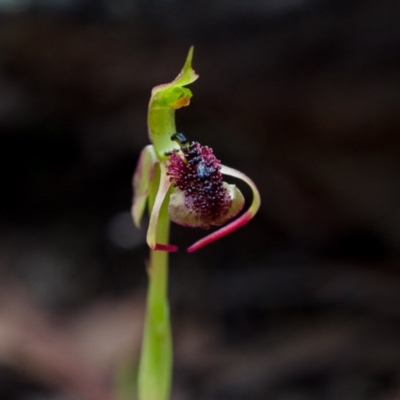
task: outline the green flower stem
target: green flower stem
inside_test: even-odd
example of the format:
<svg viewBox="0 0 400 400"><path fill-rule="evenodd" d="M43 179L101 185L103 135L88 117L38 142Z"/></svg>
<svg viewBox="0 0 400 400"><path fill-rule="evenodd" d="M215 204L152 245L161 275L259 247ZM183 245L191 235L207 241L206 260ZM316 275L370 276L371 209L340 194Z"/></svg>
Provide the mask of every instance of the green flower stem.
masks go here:
<svg viewBox="0 0 400 400"><path fill-rule="evenodd" d="M168 252L162 251L150 251L150 262L148 266L149 286L147 298L147 307L142 349L139 367L138 386L139 400L168 400L170 396L172 373L172 347L171 330L169 308L167 295L168 275ZM170 224L167 201L164 202L160 212L157 234L157 243L168 244ZM150 186L149 199L149 208L151 213L160 180L160 169L157 168Z"/></svg>

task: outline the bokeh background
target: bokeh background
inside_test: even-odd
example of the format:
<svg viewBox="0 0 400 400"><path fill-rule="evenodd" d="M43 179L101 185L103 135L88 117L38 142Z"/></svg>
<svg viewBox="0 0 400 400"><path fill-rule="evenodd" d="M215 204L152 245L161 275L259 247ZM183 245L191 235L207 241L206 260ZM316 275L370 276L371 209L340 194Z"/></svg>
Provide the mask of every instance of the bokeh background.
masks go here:
<svg viewBox="0 0 400 400"><path fill-rule="evenodd" d="M263 204L255 220L237 232L189 256L184 249L206 233L173 226L172 239L182 250L171 257L170 293L175 349L173 400L400 400L400 112L400 2L391 0L59 0L0 0L0 131L1 149L0 268L0 396L1 400L110 399L120 365L134 364L139 352L146 286L144 230L134 230L129 213L132 195L131 180L139 152L147 144L146 113L151 87L171 80L178 74L190 45L195 45L194 67L201 77L191 88L195 94L190 107L177 112L177 128L191 139L211 146L223 163L244 171L259 185ZM249 202L251 198L248 188L240 186Z"/></svg>

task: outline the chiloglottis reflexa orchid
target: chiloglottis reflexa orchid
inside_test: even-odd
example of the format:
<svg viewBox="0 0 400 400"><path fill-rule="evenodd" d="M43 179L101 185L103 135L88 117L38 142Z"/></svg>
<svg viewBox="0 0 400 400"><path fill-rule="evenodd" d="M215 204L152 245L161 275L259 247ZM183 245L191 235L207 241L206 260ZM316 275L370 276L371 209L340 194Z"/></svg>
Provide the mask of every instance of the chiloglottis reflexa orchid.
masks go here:
<svg viewBox="0 0 400 400"><path fill-rule="evenodd" d="M186 227L209 229L212 226L220 226L237 216L244 206L244 198L237 186L223 182L223 175L235 177L245 182L252 189L253 197L251 205L244 213L234 220L198 241L188 248L188 252L192 252L230 233L249 222L259 209L260 203L259 193L253 181L241 172L221 164L214 154L212 149L195 142L189 142L184 134L177 133L175 125L175 110L189 105L192 93L186 86L196 80L198 76L192 68L193 46L189 51L184 67L176 79L169 83L154 87L151 93L148 115L148 127L151 144L142 150L133 179L134 195L132 213L135 224L138 228L146 205L149 202L150 218L147 234L147 243L152 250L177 251L177 246L157 242L157 231L164 217L161 209L167 207L169 220Z"/></svg>

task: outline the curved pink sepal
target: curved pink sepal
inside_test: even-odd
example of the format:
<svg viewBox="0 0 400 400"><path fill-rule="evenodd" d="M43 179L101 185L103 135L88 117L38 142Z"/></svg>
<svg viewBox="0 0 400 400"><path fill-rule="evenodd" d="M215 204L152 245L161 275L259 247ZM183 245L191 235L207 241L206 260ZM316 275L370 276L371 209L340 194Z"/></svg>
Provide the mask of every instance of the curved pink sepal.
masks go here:
<svg viewBox="0 0 400 400"><path fill-rule="evenodd" d="M251 205L247 211L238 218L227 225L223 227L201 239L188 248L187 251L190 253L195 251L223 237L239 228L244 225L248 223L254 216L257 212L260 206L261 201L259 193L257 187L251 179L241 172L226 166L222 165L221 170L222 174L232 176L239 179L243 181L249 185L252 191L253 195L253 200Z"/></svg>
<svg viewBox="0 0 400 400"><path fill-rule="evenodd" d="M156 242L158 222L161 208L163 204L166 195L168 191L171 184L169 178L166 174L166 168L163 163L159 163L160 169L160 181L158 190L155 198L150 217L146 240L149 247L153 250L166 251L170 252L174 252L178 250L177 246L166 244L161 244Z"/></svg>

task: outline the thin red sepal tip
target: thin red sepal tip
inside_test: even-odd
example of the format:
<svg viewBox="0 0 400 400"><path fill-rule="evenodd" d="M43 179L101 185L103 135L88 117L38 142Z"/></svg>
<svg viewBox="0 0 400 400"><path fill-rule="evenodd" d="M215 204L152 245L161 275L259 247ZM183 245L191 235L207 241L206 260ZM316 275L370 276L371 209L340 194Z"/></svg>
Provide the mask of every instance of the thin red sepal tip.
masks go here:
<svg viewBox="0 0 400 400"><path fill-rule="evenodd" d="M176 252L178 251L178 247L174 245L169 245L156 243L154 248L153 249L153 250L158 251L175 252Z"/></svg>
<svg viewBox="0 0 400 400"><path fill-rule="evenodd" d="M246 224L252 219L253 215L248 211L241 216L227 225L201 239L188 248L186 252L191 253L227 235Z"/></svg>

